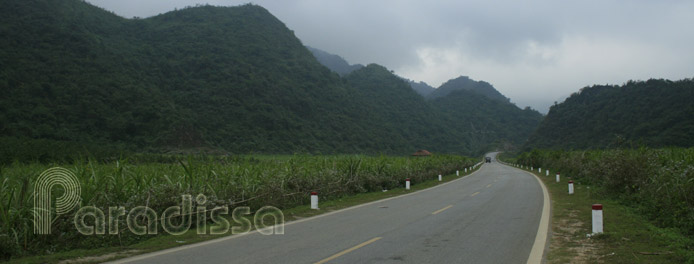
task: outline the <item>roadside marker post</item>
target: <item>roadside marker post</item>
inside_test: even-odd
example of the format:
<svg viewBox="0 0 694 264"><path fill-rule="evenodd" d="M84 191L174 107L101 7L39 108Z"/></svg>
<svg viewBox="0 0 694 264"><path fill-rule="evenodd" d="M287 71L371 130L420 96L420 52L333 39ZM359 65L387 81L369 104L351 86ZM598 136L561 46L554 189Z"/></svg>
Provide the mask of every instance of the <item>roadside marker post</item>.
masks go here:
<svg viewBox="0 0 694 264"><path fill-rule="evenodd" d="M549 171L547 168L546 172L546 176L549 176Z"/></svg>
<svg viewBox="0 0 694 264"><path fill-rule="evenodd" d="M603 208L602 204L593 204L592 207L592 233L595 234L599 233L603 233L603 214L602 210Z"/></svg>
<svg viewBox="0 0 694 264"><path fill-rule="evenodd" d="M459 171L460 170L456 170L456 176L460 176Z"/></svg>
<svg viewBox="0 0 694 264"><path fill-rule="evenodd" d="M465 173L467 173L467 168L464 169Z"/></svg>
<svg viewBox="0 0 694 264"><path fill-rule="evenodd" d="M542 168L540 168L538 170L540 174L542 172Z"/></svg>
<svg viewBox="0 0 694 264"><path fill-rule="evenodd" d="M311 209L315 209L318 210L318 197L317 192L311 192Z"/></svg>
<svg viewBox="0 0 694 264"><path fill-rule="evenodd" d="M441 181L442 181L442 176L440 173L438 176L438 180Z"/></svg>
<svg viewBox="0 0 694 264"><path fill-rule="evenodd" d="M410 180L411 179L407 178L405 184L406 190L410 190Z"/></svg>
<svg viewBox="0 0 694 264"><path fill-rule="evenodd" d="M574 185L572 180L569 180L568 183L568 191L569 195L573 194L574 192Z"/></svg>
<svg viewBox="0 0 694 264"><path fill-rule="evenodd" d="M556 176L556 181L557 183L560 182L560 173L557 173Z"/></svg>

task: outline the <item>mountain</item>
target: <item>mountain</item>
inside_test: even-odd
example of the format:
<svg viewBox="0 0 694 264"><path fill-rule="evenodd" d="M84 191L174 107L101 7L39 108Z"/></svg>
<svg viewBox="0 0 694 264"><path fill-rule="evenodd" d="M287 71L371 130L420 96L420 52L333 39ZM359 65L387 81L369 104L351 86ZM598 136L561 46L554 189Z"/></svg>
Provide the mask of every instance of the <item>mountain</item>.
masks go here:
<svg viewBox="0 0 694 264"><path fill-rule="evenodd" d="M414 146L419 149L425 148L430 149L444 149L459 150L463 152L469 152L478 151L456 144L458 134L446 129L446 124L442 122L441 115L422 97L412 90L408 83L392 73L384 67L375 64L371 64L346 76L348 84L357 89L358 93L366 100L360 111L360 117L364 126L360 132L368 134L367 138L389 138L389 143L377 145L378 149L400 148L405 151ZM439 136L439 140L430 140L435 136ZM458 147L451 147L454 143Z"/></svg>
<svg viewBox="0 0 694 264"><path fill-rule="evenodd" d="M326 52L322 50L307 46L308 49L321 64L333 71L337 73L341 76L345 76L353 71L365 67L360 64L350 65L346 60L341 57L337 55Z"/></svg>
<svg viewBox="0 0 694 264"><path fill-rule="evenodd" d="M341 76L345 76L356 70L360 69L365 66L359 64L351 65L344 59L338 55L332 54L322 50L308 46L306 46L312 53L317 60L324 66L328 68L332 71L337 73ZM423 82L417 82L410 80L404 79L408 82L412 89L422 96L426 96L436 89Z"/></svg>
<svg viewBox="0 0 694 264"><path fill-rule="evenodd" d="M0 87L5 95L0 99L1 119L0 136L75 142L85 142L91 145L124 144L136 148L173 149L206 147L240 153L255 152L276 152L281 153L335 151L328 142L351 137L335 127L356 122L343 112L362 104L357 100L345 101L353 92L336 76L320 64L283 23L259 6L220 7L204 6L184 9L145 19L124 19L79 0L41 0L21 1L13 0L1 12L4 19L3 39L0 43L0 60L7 66L0 69L3 82ZM339 150L347 152L356 150L347 148ZM339 103L344 109L335 108Z"/></svg>
<svg viewBox="0 0 694 264"><path fill-rule="evenodd" d="M463 132L462 140L466 140L466 144L470 149L488 148L492 146L500 150L513 150L515 146L521 146L533 132L543 118L540 113L528 107L521 109L511 103L493 99L469 90L456 90L444 96L429 100L445 118L444 122L450 125L454 130Z"/></svg>
<svg viewBox="0 0 694 264"><path fill-rule="evenodd" d="M627 147L641 144L654 147L674 146L683 147L694 147L694 118L694 103L694 80L690 79L675 81L651 79L647 81L630 81L621 86L598 86L586 87L573 94L563 102L552 106L537 130L530 138L525 148L601 149L606 148Z"/></svg>
<svg viewBox="0 0 694 264"><path fill-rule="evenodd" d="M490 84L486 82L482 81L475 81L466 76L461 76L450 80L443 84L437 89L428 96L428 98L433 99L445 96L455 91L464 90L471 91L478 94L483 95L491 99L492 99L504 102L508 102L511 101L499 92Z"/></svg>
<svg viewBox="0 0 694 264"><path fill-rule="evenodd" d="M199 6L183 9L144 19L125 19L80 0L8 0L0 11L3 21L0 43L0 90L0 163L10 162L14 159L43 161L88 152L94 155L115 155L111 149L144 152L216 151L226 153L363 153L408 154L417 149L473 155L481 154L498 142L509 142L517 146L524 142L521 128L517 134L503 132L506 128L488 125L487 117L499 120L500 116L479 114L499 111L507 106L480 100L471 101L466 98L442 97L449 104L428 100L414 92L408 83L381 66L367 65L342 78L324 67L284 24L262 7L250 4L236 7ZM493 131L498 137L475 137L473 127ZM535 127L538 123L526 122L520 126ZM517 112L508 112L510 121Z"/></svg>
<svg viewBox="0 0 694 264"><path fill-rule="evenodd" d="M435 91L436 89L424 82L417 82L410 80L408 80L409 84L413 90L419 94L424 97L426 97Z"/></svg>

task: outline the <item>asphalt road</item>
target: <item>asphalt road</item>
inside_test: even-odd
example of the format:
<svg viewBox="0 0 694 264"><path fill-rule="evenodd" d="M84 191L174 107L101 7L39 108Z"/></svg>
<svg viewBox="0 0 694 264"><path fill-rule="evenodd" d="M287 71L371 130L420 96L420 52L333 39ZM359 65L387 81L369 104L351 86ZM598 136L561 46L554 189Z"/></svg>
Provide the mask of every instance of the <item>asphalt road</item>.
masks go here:
<svg viewBox="0 0 694 264"><path fill-rule="evenodd" d="M545 247L548 207L544 205L546 196L538 180L526 172L494 162L483 164L480 170L466 177L432 188L403 196L375 202L287 224L283 235L264 235L254 232L240 236L235 236L133 257L118 261L128 263L535 263L540 261ZM545 210L545 220L540 222Z"/></svg>

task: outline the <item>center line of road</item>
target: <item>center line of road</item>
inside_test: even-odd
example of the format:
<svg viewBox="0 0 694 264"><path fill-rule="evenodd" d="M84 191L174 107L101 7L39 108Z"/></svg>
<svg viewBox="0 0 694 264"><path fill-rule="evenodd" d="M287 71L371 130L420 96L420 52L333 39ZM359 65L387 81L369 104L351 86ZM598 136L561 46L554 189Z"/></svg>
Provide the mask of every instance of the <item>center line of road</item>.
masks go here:
<svg viewBox="0 0 694 264"><path fill-rule="evenodd" d="M341 256L360 248L381 239L383 237L376 237L372 239L367 241L348 249L343 251L324 259L317 262L314 264L320 264L325 263Z"/></svg>
<svg viewBox="0 0 694 264"><path fill-rule="evenodd" d="M480 193L481 192L476 192L472 194L471 197L472 197Z"/></svg>
<svg viewBox="0 0 694 264"><path fill-rule="evenodd" d="M432 216L433 215L437 214L443 211L452 207L452 205L449 205L445 207L436 211L432 212Z"/></svg>

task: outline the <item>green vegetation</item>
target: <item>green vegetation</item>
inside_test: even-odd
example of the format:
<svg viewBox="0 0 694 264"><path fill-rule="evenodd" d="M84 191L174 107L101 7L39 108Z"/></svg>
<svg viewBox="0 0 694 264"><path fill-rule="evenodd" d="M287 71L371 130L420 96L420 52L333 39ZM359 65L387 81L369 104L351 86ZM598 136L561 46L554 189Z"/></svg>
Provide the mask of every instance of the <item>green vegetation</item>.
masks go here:
<svg viewBox="0 0 694 264"><path fill-rule="evenodd" d="M346 77L346 82L365 97L365 105L360 109L355 109L354 113L358 113L361 118L364 127L357 127L358 130L367 131L373 135L367 145L374 146L379 149L394 152L407 153L409 147L414 141L416 149L450 149L465 153L482 154L484 148L474 148L464 143L468 137L461 134L464 132L453 128L452 123L446 123L443 118L446 114L427 102L413 90L409 86L405 81L389 72L386 68L375 64L371 64L359 70L354 71ZM380 138L389 138L388 142L379 141ZM484 147L489 147L488 142ZM372 108L378 106L378 110Z"/></svg>
<svg viewBox="0 0 694 264"><path fill-rule="evenodd" d="M416 82L412 80L408 80L406 79L412 89L419 94L424 97L426 97L430 94L436 90L432 87L426 83L421 81L420 82Z"/></svg>
<svg viewBox="0 0 694 264"><path fill-rule="evenodd" d="M602 149L628 147L636 145L644 145L652 147L694 147L694 103L694 80L690 79L675 81L652 79L644 82L631 81L621 86L600 86L586 87L575 93L564 102L553 106L537 130L529 139L524 148L526 151L532 148L570 149Z"/></svg>
<svg viewBox="0 0 694 264"><path fill-rule="evenodd" d="M460 77L453 79L446 82L433 92L426 97L433 99L437 98L444 97L454 92L463 90L472 92L477 94L482 95L490 99L497 100L508 104L511 101L499 92L490 84L486 82L482 81L475 81L466 76L460 76Z"/></svg>
<svg viewBox="0 0 694 264"><path fill-rule="evenodd" d="M240 206L249 206L253 212L263 206L269 205L284 209L307 204L311 190L321 193L321 201L329 201L360 193L379 192L404 186L404 178L410 178L414 184L437 178L438 174L449 174L474 164L475 160L459 156L436 155L431 157L307 156L190 156L172 163L140 163L125 159L106 164L89 161L77 161L71 164L59 164L75 173L81 185L81 206L94 206L108 212L107 206L123 206L128 210L141 205L146 205L158 213L169 207L181 204L181 195L188 194L194 196L204 194L207 198L206 207L227 206L231 209ZM138 236L129 232L126 225L120 225L119 235L105 235L85 236L78 233L73 224L75 210L68 214L58 216L52 224L52 234L47 236L33 235L33 197L34 184L39 173L57 164L15 164L0 167L0 217L2 221L0 228L0 255L3 259L40 254L47 254L69 250L131 245L149 239L150 235Z"/></svg>
<svg viewBox="0 0 694 264"><path fill-rule="evenodd" d="M651 221L654 225L666 229L658 231L664 236L687 236L678 240L671 251L683 250L691 252L694 248L694 197L690 194L694 193L694 149L659 149L642 148L638 149L578 151L544 151L536 150L520 154L514 162L534 167L550 168L553 173L560 172L563 177L571 177L577 184L591 186L590 193L592 202L599 198L624 205L643 219ZM694 261L694 257L690 253L687 257L690 261Z"/></svg>
<svg viewBox="0 0 694 264"><path fill-rule="evenodd" d="M575 192L572 196L567 194L567 178L563 177L561 183L556 183L554 173L547 178L544 172L548 167L543 167L543 173L533 172L544 182L550 193L552 205L552 231L547 259L548 263L694 263L694 239L683 235L680 229L656 227L646 216L620 198L609 195L597 185L586 184L586 181L573 177ZM597 203L603 204L604 229L605 233L590 238L585 235L591 233L591 205ZM561 172L562 176L572 176L563 171L557 170ZM549 167L550 171L555 172L555 168Z"/></svg>
<svg viewBox="0 0 694 264"><path fill-rule="evenodd" d="M314 154L351 153L404 155L421 148L440 153L480 154L489 149L492 142L470 138L469 128L455 129L450 124L461 121L478 123L467 111L457 111L455 116L447 116L420 96L414 97L406 82L379 66L367 67L344 78L323 67L285 25L262 7L251 5L232 7L199 6L175 11L144 19L125 19L78 0L9 0L0 11L3 21L0 44L0 91L0 134L3 151L2 162L23 161L60 161L67 156L94 156L111 158L125 152L215 152L241 154L257 153L278 154L310 153ZM79 153L62 155L48 148L4 151L6 147L40 145L45 142ZM518 133L505 140L519 146L527 135ZM479 142L473 147L450 143L461 141ZM537 122L519 123L528 128L536 126L541 115L537 114ZM494 107L476 102L474 109ZM412 120L427 120L416 126ZM393 120L384 126L382 120Z"/></svg>
<svg viewBox="0 0 694 264"><path fill-rule="evenodd" d="M345 76L354 71L364 67L363 65L359 64L351 65L343 58L337 55L326 52L322 50L307 46L307 48L313 55L317 60L320 63L332 71L336 72L341 76Z"/></svg>
<svg viewBox="0 0 694 264"><path fill-rule="evenodd" d="M536 127L527 124L537 124L542 120L542 116L536 111L526 107L523 111L513 104L495 99L467 90L457 90L444 97L434 98L430 101L438 111L444 113L445 122L451 126L454 131L463 131L464 135L455 141L455 146L472 150L479 149L489 149L490 145L500 150L515 150L514 146L522 144Z"/></svg>
<svg viewBox="0 0 694 264"><path fill-rule="evenodd" d="M187 233L175 236L169 235L162 235L129 245L117 245L109 247L103 247L88 249L81 249L58 252L48 255L40 255L16 258L11 259L8 263L61 263L66 260L70 261L75 260L82 262L85 258L89 259L88 263L96 263L170 248L217 238L220 235L199 235L193 227ZM390 189L386 192L377 192L360 193L330 200L320 199L320 210L312 210L308 204L282 210L286 221L296 220L338 210L357 205L406 194L425 189L466 176L466 174L461 172L460 176L453 174L443 175L442 180L434 179L413 183L410 190L406 190L402 186L395 189ZM245 216L246 219L253 220L251 216ZM469 169L467 175L475 171ZM268 226L274 224L270 222Z"/></svg>

